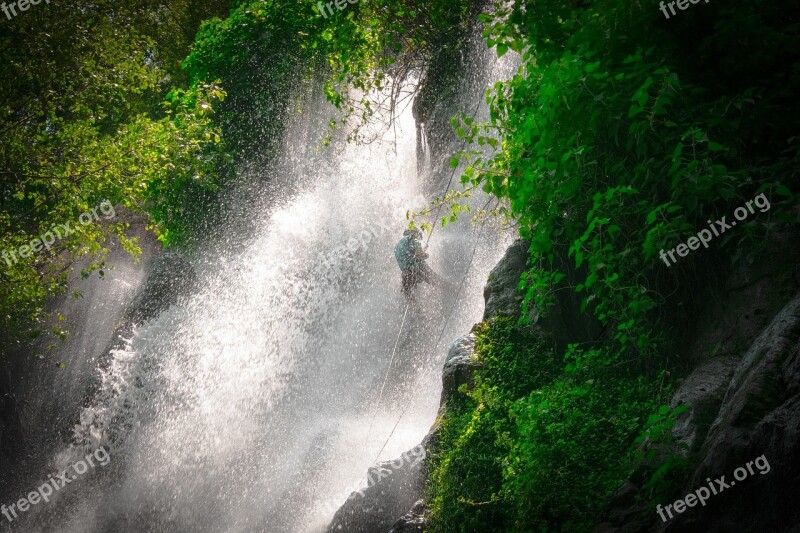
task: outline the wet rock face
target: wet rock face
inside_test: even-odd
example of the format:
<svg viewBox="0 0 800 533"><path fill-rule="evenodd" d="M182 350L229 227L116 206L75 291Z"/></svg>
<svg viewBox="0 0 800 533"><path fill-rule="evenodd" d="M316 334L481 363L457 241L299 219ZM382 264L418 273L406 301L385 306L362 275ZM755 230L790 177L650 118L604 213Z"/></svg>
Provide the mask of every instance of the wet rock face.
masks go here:
<svg viewBox="0 0 800 533"><path fill-rule="evenodd" d="M686 493L723 475L731 486L712 498L701 512L685 512L669 522L665 531L780 531L790 524L800 524L800 507L796 504L800 496L800 462L797 457L800 452L800 295L796 295L773 320L752 345L736 367L719 410L701 450L699 462ZM734 479L737 469L748 467L748 462L753 473L738 470L739 476ZM763 456L760 470L752 461Z"/></svg>
<svg viewBox="0 0 800 533"><path fill-rule="evenodd" d="M155 318L171 306L185 301L197 288L198 278L191 264L178 253L165 253L154 259L151 268L133 302L128 306L123 317L114 328L111 339L98 363L100 368L106 367L110 361L112 350L123 349L133 333L135 327ZM99 374L95 374L84 395L84 406L90 406L101 384Z"/></svg>
<svg viewBox="0 0 800 533"><path fill-rule="evenodd" d="M169 307L186 299L197 289L198 279L193 267L180 253L169 252L161 255L154 260L149 272L141 288L133 301L127 308L123 318L115 327L111 342L108 348L104 353L109 353L111 349L118 349L125 345L124 339L130 337L133 328L155 318Z"/></svg>
<svg viewBox="0 0 800 533"><path fill-rule="evenodd" d="M568 343L598 341L604 333L604 328L591 312L581 312L581 297L572 290L556 290L551 307L541 314L535 309L530 310L532 327L540 335L551 340L557 349L564 349ZM519 239L509 248L504 256L491 272L484 290L485 308L483 319L485 321L499 315L520 316L523 294L518 287L522 275L527 269L529 242ZM563 253L556 256L558 267L566 276L559 285L559 289L565 289L578 283L579 275L574 267L574 263Z"/></svg>
<svg viewBox="0 0 800 533"><path fill-rule="evenodd" d="M710 360L693 371L690 375L680 386L673 396L670 405L673 409L686 404L690 409L679 416L672 431L676 442L685 445L676 449L676 452L686 455L695 451L704 441L710 426L718 412L734 371L739 363L739 358L731 356L727 357L718 357Z"/></svg>
<svg viewBox="0 0 800 533"><path fill-rule="evenodd" d="M442 379L443 383L442 395L440 404L444 405L449 398L458 391L458 388L463 384L471 385L473 382L473 375L475 370L482 366L475 358L475 337L473 332L457 339L452 345L448 353L444 366Z"/></svg>
<svg viewBox="0 0 800 533"><path fill-rule="evenodd" d="M126 312L125 319L140 324L152 319L168 308L193 292L198 284L196 273L191 265L180 253L169 252L160 256L154 263L142 289Z"/></svg>
<svg viewBox="0 0 800 533"><path fill-rule="evenodd" d="M354 492L336 513L327 530L328 533L371 533L388 531L415 503L424 490L423 460L427 443L423 443L393 461L382 462L370 468L368 474L368 486L360 491Z"/></svg>
<svg viewBox="0 0 800 533"><path fill-rule="evenodd" d="M328 529L329 533L343 532L368 533L387 531L398 533L422 532L426 524L424 500L419 499L423 496L425 475L423 461L427 449L436 437L435 427L419 446L407 452L397 460L379 464L369 469L368 477L369 483L367 488L352 494L336 514ZM459 338L451 345L443 370L442 406L455 393L462 384L472 384L474 371L481 366L475 359L475 335L470 333Z"/></svg>
<svg viewBox="0 0 800 533"><path fill-rule="evenodd" d="M0 469L5 466L4 463L7 458L14 457L20 450L24 442L24 427L22 421L22 415L23 407L13 393L8 393L0 380Z"/></svg>
<svg viewBox="0 0 800 533"><path fill-rule="evenodd" d="M484 322L500 314L504 314L512 316L519 315L523 297L518 287L521 275L527 269L528 243L522 240L517 240L506 252L504 256L491 272L484 290L485 308L483 318Z"/></svg>
<svg viewBox="0 0 800 533"><path fill-rule="evenodd" d="M425 500L418 500L414 505L412 510L395 523L389 533L420 533L424 532L427 525L427 521L425 517Z"/></svg>

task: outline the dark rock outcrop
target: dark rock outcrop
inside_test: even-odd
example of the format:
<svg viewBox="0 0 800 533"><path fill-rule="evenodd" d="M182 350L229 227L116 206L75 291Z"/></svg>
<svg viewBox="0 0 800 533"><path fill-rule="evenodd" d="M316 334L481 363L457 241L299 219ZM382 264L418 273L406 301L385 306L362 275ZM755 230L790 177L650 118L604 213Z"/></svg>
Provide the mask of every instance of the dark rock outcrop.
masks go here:
<svg viewBox="0 0 800 533"><path fill-rule="evenodd" d="M12 457L19 452L24 440L24 426L22 420L23 406L13 393L7 392L8 388L4 386L0 379L0 467L4 466L3 464L6 457Z"/></svg>
<svg viewBox="0 0 800 533"><path fill-rule="evenodd" d="M122 319L115 326L112 337L99 362L100 369L109 364L113 350L124 349L127 342L133 335L134 328L155 318L171 306L185 301L197 289L198 279L193 267L180 253L167 252L154 259L141 288L132 302L127 308ZM94 375L85 395L84 406L91 405L100 386L99 375Z"/></svg>
<svg viewBox="0 0 800 533"><path fill-rule="evenodd" d="M580 312L581 297L572 290L565 289L580 282L573 263L566 257L558 257L561 271L565 273L565 278L559 285L559 290L555 291L552 305L543 314L535 309L530 310L532 327L541 337L550 339L557 347L563 347L572 342L590 342L600 340L604 330L599 321L590 313ZM520 316L523 294L519 289L519 283L522 275L528 268L529 242L519 239L511 245L503 258L490 273L484 293L486 303L483 318L484 322L502 314L510 316Z"/></svg>
<svg viewBox="0 0 800 533"><path fill-rule="evenodd" d="M156 317L162 312L188 295L197 288L197 276L192 266L181 254L174 252L166 252L156 259L147 278L144 286L126 312L125 319L137 324L141 324Z"/></svg>
<svg viewBox="0 0 800 533"><path fill-rule="evenodd" d="M414 505L412 510L395 523L389 533L422 533L427 525L425 514L426 509L424 500L418 500Z"/></svg>
<svg viewBox="0 0 800 533"><path fill-rule="evenodd" d="M799 236L796 231L776 231L768 238L768 249L780 250L780 258L767 254L757 257L752 263L743 261L732 267L729 275L706 286L697 286L696 310L683 310L687 320L677 329L689 340L686 347L688 360L698 365L710 357L729 355L741 358L753 342L800 287L800 269L790 266L800 264Z"/></svg>
<svg viewBox="0 0 800 533"><path fill-rule="evenodd" d="M675 442L685 444L671 451L689 458L693 466L692 475L674 496L676 500L712 483L723 476L729 487L710 497L702 506L689 507L665 521L646 511L646 506L634 500L639 488L640 473L634 475L617 491L608 508L608 521L598 526L595 532L728 532L790 531L800 520L800 508L795 504L800 496L800 463L797 458L800 447L800 293L775 316L742 357L730 356L712 358L694 370L673 395L670 406L689 405L691 409L678 417L672 432ZM664 500L662 507L674 503Z"/></svg>
<svg viewBox="0 0 800 533"><path fill-rule="evenodd" d="M682 300L678 309L684 311L675 324L683 336L684 359L691 371L670 400L670 406L689 405L692 409L679 416L671 432L677 445L670 451L688 458L691 471L683 486L676 488L673 501L654 502L665 506L724 475L729 482L736 470L763 455L772 467L768 475L755 474L707 501L705 505L687 509L664 522L643 503L630 499L641 489L641 472L635 473L620 489L607 507L606 521L596 531L736 531L753 532L769 530L786 531L800 522L793 501L799 494L794 482L798 474L798 427L800 423L800 375L797 352L800 341L800 270L800 252L797 229L775 228L769 236L767 249L781 250L781 260L776 262L774 254L761 254L748 261L735 261L728 265L714 267L714 276L698 283L692 301Z"/></svg>
<svg viewBox="0 0 800 533"><path fill-rule="evenodd" d="M352 493L346 502L336 513L327 530L331 533L341 532L346 533L370 533L388 531L401 515L413 506L424 490L423 462L427 440L418 446L404 454L396 460L379 463L368 470L368 486L360 491Z"/></svg>
<svg viewBox="0 0 800 533"><path fill-rule="evenodd" d="M380 463L368 471L368 487L353 493L335 515L327 530L331 533L337 532L370 533L390 530L398 533L424 531L425 522L425 507L423 498L425 475L423 460L427 450L437 437L435 426L419 446L405 453L398 460ZM443 387L440 410L463 384L472 385L474 371L481 366L475 358L475 337L473 332L456 339L450 347L443 371Z"/></svg>
<svg viewBox="0 0 800 533"><path fill-rule="evenodd" d="M181 254L174 252L168 252L160 255L153 263L142 287L133 301L127 308L123 318L115 328L108 354L111 349L121 348L124 344L124 339L131 336L133 328L155 318L161 313L173 305L182 302L197 289L198 279L193 267Z"/></svg>
<svg viewBox="0 0 800 533"><path fill-rule="evenodd" d="M678 416L672 432L676 442L683 445L676 448L675 452L685 455L695 451L704 441L711 424L719 409L731 378L739 362L738 358L729 356L713 358L696 369L682 383L671 399L670 406L674 409L680 406L688 406L689 410Z"/></svg>
<svg viewBox="0 0 800 533"><path fill-rule="evenodd" d="M521 274L527 269L527 263L529 243L521 239L516 241L509 247L501 261L495 266L489 275L484 291L485 308L482 320L486 321L500 314L504 314L512 316L519 315L523 297L518 287Z"/></svg>
<svg viewBox="0 0 800 533"><path fill-rule="evenodd" d="M451 345L444 365L442 379L443 387L440 405L444 405L449 398L458 391L459 387L464 384L471 385L473 381L473 375L475 370L482 366L475 357L475 337L473 333L468 334L459 338Z"/></svg>
<svg viewBox="0 0 800 533"><path fill-rule="evenodd" d="M800 294L780 312L752 345L736 368L720 408L701 450L700 459L685 493L706 484L706 478L716 479L723 475L731 482L735 471L761 456L770 466L745 477L737 484L713 497L704 508L689 510L668 523L667 531L763 531L787 529L786 524L800 524L800 507L796 506L800 495L800 462L797 458L800 451Z"/></svg>
<svg viewBox="0 0 800 533"><path fill-rule="evenodd" d="M571 343L583 343L590 344L603 342L607 337L607 331L591 310L591 305L586 312L581 311L581 303L584 295L576 293L573 287L583 282L588 274L586 267L576 268L574 259L569 257L566 248L555 248L554 253L554 268L565 276L553 291L552 305L541 314L535 307L530 310L531 320L540 335L551 340L556 351L561 352Z"/></svg>

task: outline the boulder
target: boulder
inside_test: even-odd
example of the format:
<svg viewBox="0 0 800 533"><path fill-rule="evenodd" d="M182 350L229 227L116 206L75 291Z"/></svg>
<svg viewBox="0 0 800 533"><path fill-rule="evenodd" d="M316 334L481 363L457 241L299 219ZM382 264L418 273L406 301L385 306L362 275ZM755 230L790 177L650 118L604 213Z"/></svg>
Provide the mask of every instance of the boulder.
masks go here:
<svg viewBox="0 0 800 533"><path fill-rule="evenodd" d="M457 339L453 343L450 348L444 365L442 379L443 387L440 405L444 405L449 398L458 391L459 387L464 384L471 386L473 382L473 377L474 371L482 366L476 358L475 353L475 336L472 332Z"/></svg>
<svg viewBox="0 0 800 533"><path fill-rule="evenodd" d="M420 533L424 532L427 525L427 521L425 517L426 506L424 500L417 500L409 513L405 515L395 523L389 533Z"/></svg>
<svg viewBox="0 0 800 533"><path fill-rule="evenodd" d="M388 531L408 509L412 508L423 493L424 487L423 461L426 443L420 445L406 452L399 458L393 461L382 462L370 468L368 472L368 486L362 490L352 493L343 506L337 511L327 529L327 533L371 533Z"/></svg>
<svg viewBox="0 0 800 533"><path fill-rule="evenodd" d="M748 475L709 500L706 507L681 514L667 524L665 531L753 531L786 530L786 524L800 524L800 508L796 504L800 494L800 485L796 482L800 472L800 463L797 459L800 448L800 295L796 295L777 315L752 345L736 368L718 413L701 448L700 459L689 484L684 489L685 494L725 474L727 482L733 481L734 471L763 456L769 467Z"/></svg>
<svg viewBox="0 0 800 533"><path fill-rule="evenodd" d="M516 316L520 314L521 304L523 296L518 287L521 275L527 268L527 261L529 244L522 239L516 241L509 247L501 261L494 267L489 276L484 291L485 308L483 316L483 322L501 314Z"/></svg>
<svg viewBox="0 0 800 533"><path fill-rule="evenodd" d="M676 452L686 456L697 449L704 441L707 433L718 412L734 371L741 358L733 356L713 358L694 370L682 383L671 399L670 406L674 409L683 405L689 406L689 410L679 415L673 428L672 433L676 443L684 445L676 448Z"/></svg>

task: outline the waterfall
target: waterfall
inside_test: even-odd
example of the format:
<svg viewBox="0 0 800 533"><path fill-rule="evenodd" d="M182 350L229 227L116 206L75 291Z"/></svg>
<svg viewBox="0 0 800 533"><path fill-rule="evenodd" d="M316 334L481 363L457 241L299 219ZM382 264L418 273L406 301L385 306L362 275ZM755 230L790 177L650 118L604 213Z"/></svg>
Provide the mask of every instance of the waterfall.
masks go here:
<svg viewBox="0 0 800 533"><path fill-rule="evenodd" d="M433 191L443 193L442 177L419 171L417 130L410 105L401 108L394 124L373 143L357 145L336 141L328 148L320 148L332 107L307 87L304 108L287 126L281 155L267 167L249 166L225 199L231 222L208 237L208 246L191 254L201 287L182 305L175 305L142 326L97 369L100 386L74 426L71 445L54 450L44 469L17 484L20 497L100 448L111 457L57 492L48 502L32 506L14 525L15 530L91 533L137 531L309 532L322 530L374 461L392 459L419 443L432 424L438 407L441 365L449 343L481 318L484 280L511 240L489 228L479 233L466 219L436 230L429 247L431 267L455 284L465 281L459 299L431 287L420 287L421 308L410 310L401 332L405 306L393 249L407 223L405 211L421 207ZM478 76L466 82L462 110L473 110L490 82L508 75L513 64L491 58L488 51L479 57ZM409 408L386 443L406 403ZM398 347L393 366L387 368L396 342ZM378 395L385 378L388 384L378 404ZM85 331L82 335L95 336L109 332Z"/></svg>

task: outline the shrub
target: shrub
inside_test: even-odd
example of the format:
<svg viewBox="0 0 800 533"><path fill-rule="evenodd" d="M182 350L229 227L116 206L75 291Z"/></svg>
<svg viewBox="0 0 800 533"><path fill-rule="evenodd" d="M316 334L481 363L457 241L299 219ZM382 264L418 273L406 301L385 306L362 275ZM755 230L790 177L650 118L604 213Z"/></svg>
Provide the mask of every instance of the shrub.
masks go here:
<svg viewBox="0 0 800 533"><path fill-rule="evenodd" d="M577 531L591 528L606 502L634 467L633 445L645 418L658 406L658 380L629 376L613 363L611 355L603 350L583 352L575 348L561 361L530 329L505 316L477 328L477 354L484 367L476 372L474 389L452 399L438 428L438 439L430 454L431 473L427 493L431 514L431 530L437 532L466 531Z"/></svg>

